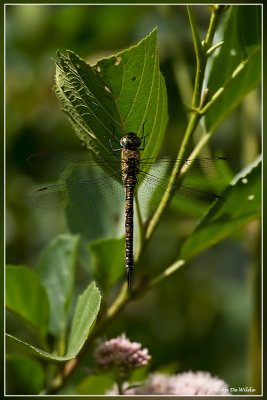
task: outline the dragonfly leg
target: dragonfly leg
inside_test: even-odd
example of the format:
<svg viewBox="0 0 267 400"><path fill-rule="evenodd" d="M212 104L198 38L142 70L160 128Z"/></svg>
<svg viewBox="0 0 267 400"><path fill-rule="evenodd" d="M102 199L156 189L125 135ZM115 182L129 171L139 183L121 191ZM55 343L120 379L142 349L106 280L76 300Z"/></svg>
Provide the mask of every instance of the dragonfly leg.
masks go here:
<svg viewBox="0 0 267 400"><path fill-rule="evenodd" d="M147 121L147 119L143 122L142 127L142 135L140 139L143 139L145 137L144 132L144 127Z"/></svg>
<svg viewBox="0 0 267 400"><path fill-rule="evenodd" d="M148 132L145 136L144 131L144 125L146 124L147 120L147 119L143 122L142 127L142 135L140 139L142 139L140 140L144 139L142 148L139 148L139 150L144 150L145 146L145 139L148 135Z"/></svg>
<svg viewBox="0 0 267 400"><path fill-rule="evenodd" d="M112 142L110 138L105 136L108 140L111 148L113 152L114 151L119 151L123 148L119 147L121 148L114 148ZM119 141L115 139L115 128L111 123L112 133L112 139L114 143L120 143Z"/></svg>

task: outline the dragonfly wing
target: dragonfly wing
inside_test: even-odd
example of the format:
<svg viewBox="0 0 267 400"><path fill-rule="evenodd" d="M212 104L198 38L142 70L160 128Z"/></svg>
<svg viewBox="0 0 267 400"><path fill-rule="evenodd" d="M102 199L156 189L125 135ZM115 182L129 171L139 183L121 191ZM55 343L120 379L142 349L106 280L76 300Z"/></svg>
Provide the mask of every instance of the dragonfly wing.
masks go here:
<svg viewBox="0 0 267 400"><path fill-rule="evenodd" d="M113 155L107 156L103 158L95 159L90 158L88 155L62 154L36 153L27 158L27 162L30 168L34 171L36 175L46 179L53 180L60 178L63 179L72 173L72 171L79 170L79 171L86 170L91 170L92 168L101 167L107 169L108 166L110 169L110 174L120 170L120 157ZM60 175L64 173L63 177Z"/></svg>
<svg viewBox="0 0 267 400"><path fill-rule="evenodd" d="M186 176L198 177L205 175L205 179L215 180L224 178L227 173L228 173L226 159L225 157L212 157L210 158L181 159L182 172L186 172ZM152 158L141 159L140 165L140 169L146 171L148 170L149 166L156 165L158 170L165 174L167 170L173 168L178 160L174 159L174 160L167 157L163 157L162 159L156 160Z"/></svg>
<svg viewBox="0 0 267 400"><path fill-rule="evenodd" d="M85 212L88 207L96 209L100 209L106 206L117 208L123 199L123 187L116 181L119 176L119 172L110 176L106 174L99 168L95 168L88 171L73 171L64 182L45 186L35 191L31 196L30 200L33 205L39 208L50 210L58 210L68 206L75 209Z"/></svg>
<svg viewBox="0 0 267 400"><path fill-rule="evenodd" d="M31 194L29 198L29 202L32 206L43 209L50 210L59 210L66 207L69 203L69 197L67 189L65 184L57 184L53 185L48 185L40 188L36 190Z"/></svg>
<svg viewBox="0 0 267 400"><path fill-rule="evenodd" d="M185 186L177 186L173 185L171 192L173 192L173 197L171 203L174 208L178 211L192 216L200 216L206 213L214 201L221 201L222 199L220 196L214 193L194 188Z"/></svg>
<svg viewBox="0 0 267 400"><path fill-rule="evenodd" d="M220 200L221 198L217 194L207 191L185 186L177 185L170 185L167 180L163 179L151 174L147 174L142 183L138 192L138 197L140 197L140 203L144 198L148 203L148 210L151 212L157 207L162 197L166 191L172 194L171 206L180 213L192 216L202 216L216 199Z"/></svg>

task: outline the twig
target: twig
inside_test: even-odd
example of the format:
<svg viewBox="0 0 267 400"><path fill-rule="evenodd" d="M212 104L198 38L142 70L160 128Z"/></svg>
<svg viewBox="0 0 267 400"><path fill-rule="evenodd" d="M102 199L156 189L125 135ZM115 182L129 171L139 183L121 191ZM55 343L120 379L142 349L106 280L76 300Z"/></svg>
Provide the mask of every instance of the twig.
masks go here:
<svg viewBox="0 0 267 400"><path fill-rule="evenodd" d="M194 90L193 94L192 107L195 108L199 106L204 76L206 61L206 57L204 49L200 39L200 35L199 34L198 29L192 9L192 7L188 4L187 9L190 23L191 27L194 45L196 57L196 63L197 63L195 83Z"/></svg>
<svg viewBox="0 0 267 400"><path fill-rule="evenodd" d="M204 105L201 99L201 94L203 85L205 70L208 58L207 51L209 46L211 46L223 7L220 6L212 7L212 12L209 26L206 38L203 44L201 42L200 37L194 15L191 7L189 4L187 8L192 31L193 38L196 56L197 66L192 105L192 109L197 110L191 115L178 155L169 180L170 188L173 184L178 182L179 174L183 165L182 166L182 161L185 156L186 155L190 140L192 137L202 116L200 108ZM144 247L145 247L153 234L160 220L162 215L169 203L173 194L171 190L167 188L161 200L159 205L152 218L146 232ZM197 151L200 151L200 146ZM197 155L196 150L194 155Z"/></svg>

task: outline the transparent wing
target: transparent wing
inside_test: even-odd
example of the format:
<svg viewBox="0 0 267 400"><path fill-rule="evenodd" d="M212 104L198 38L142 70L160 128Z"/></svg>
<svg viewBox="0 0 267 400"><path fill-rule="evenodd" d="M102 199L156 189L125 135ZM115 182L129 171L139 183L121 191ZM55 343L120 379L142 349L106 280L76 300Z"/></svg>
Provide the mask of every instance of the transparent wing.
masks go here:
<svg viewBox="0 0 267 400"><path fill-rule="evenodd" d="M58 154L40 153L36 153L27 158L27 162L30 167L35 173L41 177L54 180L58 178L63 172L65 176L70 174L73 170L91 170L92 168L99 167L105 168L109 167L111 176L115 172L120 170L121 161L120 160L120 155L116 154L97 159L91 159L86 155Z"/></svg>
<svg viewBox="0 0 267 400"><path fill-rule="evenodd" d="M71 205L81 209L87 207L100 208L104 202L110 206L116 207L123 204L123 191L121 185L121 165L120 154L116 154L98 159L90 160L86 155L81 155L38 153L29 157L28 162L33 169L38 171L44 176L61 177L61 183L44 186L33 193L31 197L31 203L40 208L57 210ZM173 193L173 204L187 214L194 215L200 215L218 196L208 191L205 191L188 186L169 185L167 179L162 179L168 174L168 170L177 162L166 157L156 161L154 158L140 159L140 167L138 189L139 196L143 207L151 209L157 205L166 188ZM208 178L215 179L223 171L226 158L221 157L203 158L193 160L183 160L184 168L189 168L192 175L199 176L203 169L207 172ZM107 174L100 167L106 168L108 164L111 173ZM151 173L147 174L141 169L150 170Z"/></svg>
<svg viewBox="0 0 267 400"><path fill-rule="evenodd" d="M149 173L145 175L143 180L138 186L138 198L145 208L143 208L146 214L156 208L166 190L172 195L171 205L180 213L192 216L200 216L204 214L215 200L221 201L221 197L215 193L191 187L179 185L170 185L168 180L160 178ZM141 176L142 172L140 172Z"/></svg>
<svg viewBox="0 0 267 400"><path fill-rule="evenodd" d="M89 171L72 171L65 181L59 183L46 185L34 191L30 197L30 203L34 206L42 209L53 210L58 210L70 206L80 210L81 212L88 207L99 209L102 207L107 205L116 207L121 204L124 198L124 193L123 186L117 182L117 178L121 178L120 172L116 173L110 176L105 173L99 168L94 167Z"/></svg>
<svg viewBox="0 0 267 400"><path fill-rule="evenodd" d="M225 176L226 170L226 157L213 157L209 158L184 159L180 159L182 167L182 172L184 171L188 174L195 176L203 175L204 173L207 179L220 179ZM174 160L164 157L158 160L150 158L145 159L141 159L140 166L140 170L146 169L142 167L152 166L155 162L156 163L158 171L162 170L165 174L167 170L173 168L175 164L178 160Z"/></svg>
<svg viewBox="0 0 267 400"><path fill-rule="evenodd" d="M67 189L66 184L56 184L54 185L47 185L36 190L30 195L29 200L30 204L34 206L42 209L53 210L59 210L66 207L69 203L69 197Z"/></svg>
<svg viewBox="0 0 267 400"><path fill-rule="evenodd" d="M39 153L34 154L27 158L27 162L31 168L43 174L57 176L64 170L83 169L90 168L98 166L103 167L109 165L111 168L111 173L119 169L121 164L120 153L114 151L114 154L100 158L90 159L88 155L57 154ZM219 177L224 174L226 157L213 157L211 158L183 159L182 164L184 169L188 169L193 174L199 174L204 172L212 178ZM158 160L154 158L146 158L140 160L140 168L141 170L154 165L156 161L158 168L164 169L173 167L176 161L166 157Z"/></svg>

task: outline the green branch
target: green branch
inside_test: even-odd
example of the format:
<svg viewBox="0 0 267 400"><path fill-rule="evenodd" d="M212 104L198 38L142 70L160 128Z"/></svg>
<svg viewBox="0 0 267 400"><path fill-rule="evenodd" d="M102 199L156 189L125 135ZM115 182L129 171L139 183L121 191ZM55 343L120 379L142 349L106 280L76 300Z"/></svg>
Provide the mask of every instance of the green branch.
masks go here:
<svg viewBox="0 0 267 400"><path fill-rule="evenodd" d="M221 14L224 9L224 6L216 6L212 7L212 11L209 25L207 33L205 40L201 43L200 37L195 19L192 8L189 4L187 8L190 23L191 27L196 57L196 65L197 63L196 76L194 90L192 103L192 107L196 108L200 106L202 89L203 89L203 85L205 72L208 58L213 51L221 45L221 43L212 46L212 44L216 30L217 29Z"/></svg>
<svg viewBox="0 0 267 400"><path fill-rule="evenodd" d="M195 131L202 116L200 108L204 106L207 99L207 93L204 92L204 96L201 100L201 95L208 56L207 53L208 48L212 45L213 38L218 25L220 15L222 11L222 6L213 7L208 30L204 43L202 44L193 12L191 6L187 6L194 44L196 56L197 67L192 104L192 108L197 110L191 115L183 140L177 155L176 161L169 180L170 187L178 181L179 174L183 166L182 161L187 154L190 141ZM167 188L161 200L159 205L150 222L147 229L144 246L145 247L153 234L160 220L163 213L171 200L172 192L169 188ZM194 153L195 157L199 151L200 153L201 148L200 145Z"/></svg>
<svg viewBox="0 0 267 400"><path fill-rule="evenodd" d="M163 273L162 273L155 278L153 279L149 282L148 283L146 287L147 289L151 289L158 284L168 277L174 273L181 267L185 264L185 260L177 260L176 262L164 270Z"/></svg>
<svg viewBox="0 0 267 400"><path fill-rule="evenodd" d="M189 143L189 141L196 128L200 118L201 118L201 114L195 113L191 117L184 137L173 169L170 177L169 182L170 187L175 184L180 171L182 167L182 160L186 153ZM150 240L159 222L162 215L169 203L173 194L171 190L167 188L160 202L158 207L153 216L148 226L146 233L146 244Z"/></svg>
<svg viewBox="0 0 267 400"><path fill-rule="evenodd" d="M195 108L199 106L202 88L204 77L206 58L205 51L201 42L199 33L194 14L193 15L192 7L188 4L187 9L190 23L191 27L194 45L196 57L196 76L193 95L192 103L192 107Z"/></svg>

